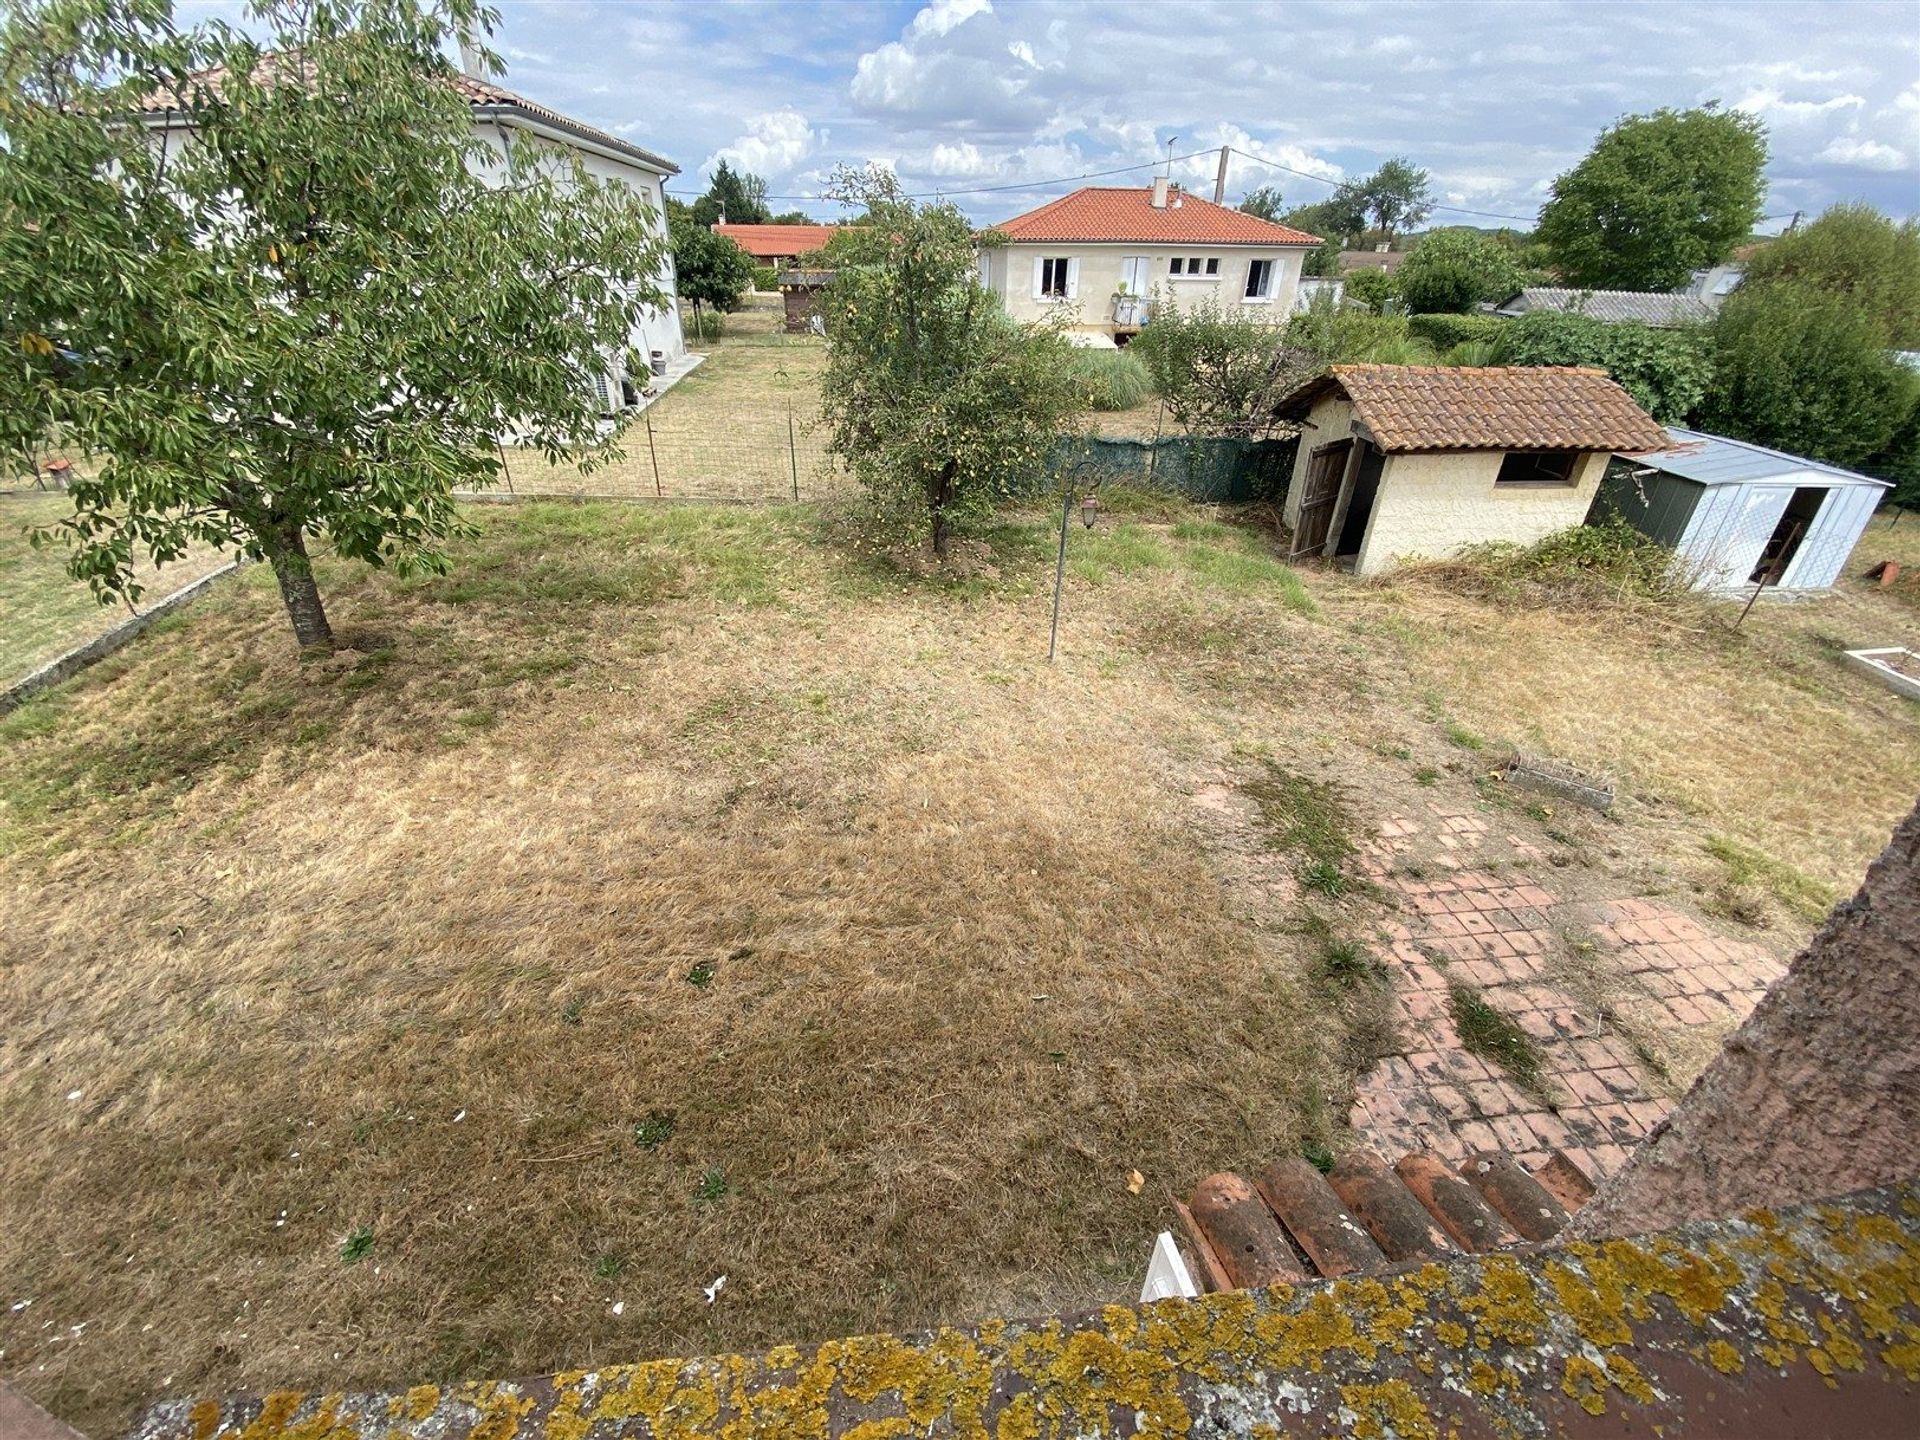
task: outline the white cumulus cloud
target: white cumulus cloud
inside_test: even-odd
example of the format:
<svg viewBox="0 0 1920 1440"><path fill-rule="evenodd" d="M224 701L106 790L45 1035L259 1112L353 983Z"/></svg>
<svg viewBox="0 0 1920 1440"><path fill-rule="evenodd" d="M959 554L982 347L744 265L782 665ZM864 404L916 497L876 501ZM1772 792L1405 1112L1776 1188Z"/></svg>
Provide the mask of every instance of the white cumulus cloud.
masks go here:
<svg viewBox="0 0 1920 1440"><path fill-rule="evenodd" d="M1819 154L1818 158L1847 167L1878 171L1896 171L1907 167L1907 157L1899 150L1875 140L1848 136L1832 139Z"/></svg>
<svg viewBox="0 0 1920 1440"><path fill-rule="evenodd" d="M710 169L723 158L735 167L765 176L785 175L814 153L825 138L823 132L816 130L802 113L790 106L758 116L751 123L748 131L714 153L703 168Z"/></svg>
<svg viewBox="0 0 1920 1440"><path fill-rule="evenodd" d="M946 35L972 17L992 10L991 0L936 0L916 15L905 32L908 39L916 39L923 36L937 37Z"/></svg>
<svg viewBox="0 0 1920 1440"><path fill-rule="evenodd" d="M1820 101L1790 100L1777 88L1761 87L1750 91L1734 104L1733 108L1780 123L1803 123L1840 111L1865 107L1865 97L1855 94L1841 94Z"/></svg>

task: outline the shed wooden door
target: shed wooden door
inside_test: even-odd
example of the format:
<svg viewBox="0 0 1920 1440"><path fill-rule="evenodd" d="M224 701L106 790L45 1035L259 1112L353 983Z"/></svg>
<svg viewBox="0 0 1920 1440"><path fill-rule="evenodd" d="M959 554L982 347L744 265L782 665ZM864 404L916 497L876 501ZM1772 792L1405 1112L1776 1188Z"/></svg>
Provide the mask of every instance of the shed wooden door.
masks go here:
<svg viewBox="0 0 1920 1440"><path fill-rule="evenodd" d="M1333 511L1337 501L1353 442L1350 437L1318 448L1311 452L1300 505L1297 514L1291 556L1297 558L1320 553L1326 545Z"/></svg>

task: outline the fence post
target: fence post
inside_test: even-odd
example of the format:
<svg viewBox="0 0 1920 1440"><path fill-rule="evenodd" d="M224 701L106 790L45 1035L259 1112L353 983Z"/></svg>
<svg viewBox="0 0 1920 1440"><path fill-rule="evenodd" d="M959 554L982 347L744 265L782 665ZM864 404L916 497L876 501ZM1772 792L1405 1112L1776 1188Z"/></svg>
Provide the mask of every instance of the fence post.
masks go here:
<svg viewBox="0 0 1920 1440"><path fill-rule="evenodd" d="M1160 440L1165 408L1165 401L1163 397L1156 414L1156 425L1149 452L1147 471L1147 487L1151 488L1155 473L1158 447Z"/></svg>
<svg viewBox="0 0 1920 1440"><path fill-rule="evenodd" d="M790 396L787 402L787 415L789 435L790 468L792 480L792 488L793 500L797 503L800 497L797 474L797 454L794 421Z"/></svg>
<svg viewBox="0 0 1920 1440"><path fill-rule="evenodd" d="M645 424L652 470L656 485L656 497L664 497L651 423L649 406L642 410Z"/></svg>

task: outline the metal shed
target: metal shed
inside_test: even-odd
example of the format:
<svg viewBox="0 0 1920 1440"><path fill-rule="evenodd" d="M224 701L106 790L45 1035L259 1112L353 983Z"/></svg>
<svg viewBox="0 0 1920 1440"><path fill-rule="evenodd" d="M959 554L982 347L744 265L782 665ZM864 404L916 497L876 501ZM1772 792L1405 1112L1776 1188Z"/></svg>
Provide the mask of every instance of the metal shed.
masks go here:
<svg viewBox="0 0 1920 1440"><path fill-rule="evenodd" d="M1736 589L1762 582L1786 591L1818 591L1832 586L1889 482L1746 442L1675 427L1666 427L1675 448L1651 455L1618 457L1599 489L1594 513L1616 512L1639 531L1672 547L1700 590Z"/></svg>

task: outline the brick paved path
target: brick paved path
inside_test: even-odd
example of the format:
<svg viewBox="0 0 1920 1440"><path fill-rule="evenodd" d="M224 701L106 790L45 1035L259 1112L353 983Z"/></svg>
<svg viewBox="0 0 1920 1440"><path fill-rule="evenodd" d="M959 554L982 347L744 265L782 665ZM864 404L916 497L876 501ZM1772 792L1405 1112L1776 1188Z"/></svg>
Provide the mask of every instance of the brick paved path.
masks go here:
<svg viewBox="0 0 1920 1440"><path fill-rule="evenodd" d="M1518 836L1499 835L1484 817L1436 804L1417 816L1393 816L1372 847L1367 867L1374 882L1402 898L1403 919L1388 926L1382 955L1391 975L1404 1049L1377 1066L1360 1084L1350 1123L1386 1158L1425 1148L1456 1162L1475 1149L1502 1148L1532 1167L1552 1148L1564 1149L1595 1181L1613 1172L1666 1113L1671 1102L1656 1097L1623 1022L1641 1035L1710 1026L1712 1042L1743 1019L1785 966L1754 944L1721 938L1671 907L1638 898L1596 903L1564 899L1538 880L1554 878L1539 851ZM1547 1101L1514 1085L1500 1069L1465 1051L1451 1017L1449 985L1469 982L1531 1035L1545 1058ZM1585 975L1586 1002L1569 993L1574 975ZM1570 936L1593 941L1590 949L1569 943ZM1605 1012L1590 996L1605 993Z"/></svg>

